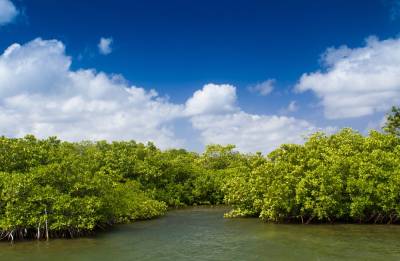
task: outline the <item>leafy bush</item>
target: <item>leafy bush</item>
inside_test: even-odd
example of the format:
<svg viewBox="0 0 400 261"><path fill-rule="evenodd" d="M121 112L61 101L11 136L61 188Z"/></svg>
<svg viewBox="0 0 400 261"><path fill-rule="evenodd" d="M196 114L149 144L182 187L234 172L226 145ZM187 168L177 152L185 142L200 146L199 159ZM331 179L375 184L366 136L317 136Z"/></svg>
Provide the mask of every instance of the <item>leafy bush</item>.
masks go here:
<svg viewBox="0 0 400 261"><path fill-rule="evenodd" d="M400 139L393 135L388 135L373 131L366 137L349 129L344 129L337 133L329 136L322 133L317 133L309 137L304 145L284 145L269 154L265 162L256 168L239 172L227 180L225 200L235 208L228 216L246 215L251 216L255 215L267 221L279 222L292 221L307 223L314 221L323 222L343 221L350 222L396 222L400 217Z"/></svg>
<svg viewBox="0 0 400 261"><path fill-rule="evenodd" d="M143 144L132 141L108 143L104 141L71 143L61 141L54 137L40 140L31 135L19 139L0 137L0 239L71 237L84 235L116 223L131 222L140 219L147 219L163 215L168 208L202 204L227 204L232 206L232 211L226 214L227 217L246 216L256 216L270 222L357 222L392 223L400 221L400 162L399 109L394 107L384 128L385 134L372 130L367 137L350 129L344 129L333 135L318 133L311 135L303 145L285 144L265 157L260 153L252 154L242 154L236 151L234 146L209 145L202 155L180 149L161 151L151 143Z"/></svg>

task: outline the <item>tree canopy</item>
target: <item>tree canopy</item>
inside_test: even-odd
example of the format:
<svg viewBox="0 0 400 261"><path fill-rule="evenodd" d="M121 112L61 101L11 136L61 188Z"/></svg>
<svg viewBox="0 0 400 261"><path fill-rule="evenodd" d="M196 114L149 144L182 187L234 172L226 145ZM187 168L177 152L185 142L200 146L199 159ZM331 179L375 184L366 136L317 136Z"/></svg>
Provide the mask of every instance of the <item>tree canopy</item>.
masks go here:
<svg viewBox="0 0 400 261"><path fill-rule="evenodd" d="M383 128L383 130L387 133L394 135L400 136L400 107L397 107L393 106L390 113L387 114L386 118L386 122Z"/></svg>
<svg viewBox="0 0 400 261"><path fill-rule="evenodd" d="M0 137L0 239L14 240L28 238L74 237L89 234L112 225L161 216L170 208L203 204L211 205L226 204L233 208L226 217L246 216L257 217L269 222L297 222L301 223L322 222L398 223L400 219L400 162L399 109L393 109L384 128L384 133L372 131L366 136L348 128L331 135L319 132L308 137L304 144L284 144L264 157L261 153L243 154L235 150L235 146L208 145L204 153L200 154L180 149L161 150L151 143L144 144L133 141L108 142L100 141L65 142L53 137L38 139L31 135L21 138Z"/></svg>

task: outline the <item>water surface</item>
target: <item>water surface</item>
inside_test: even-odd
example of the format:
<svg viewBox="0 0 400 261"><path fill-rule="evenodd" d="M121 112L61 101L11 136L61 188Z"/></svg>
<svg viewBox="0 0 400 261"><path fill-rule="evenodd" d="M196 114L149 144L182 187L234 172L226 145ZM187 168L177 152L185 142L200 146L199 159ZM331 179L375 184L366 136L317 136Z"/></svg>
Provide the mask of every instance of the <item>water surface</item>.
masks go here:
<svg viewBox="0 0 400 261"><path fill-rule="evenodd" d="M28 241L11 244L4 242L0 244L0 260L129 260L400 260L400 226L390 225L290 225L261 223L258 219L223 219L223 213L227 210L221 207L211 208L200 207L171 211L164 217L154 220L137 222L133 224L118 226L106 233L101 233L94 237L69 240L51 240L47 242Z"/></svg>

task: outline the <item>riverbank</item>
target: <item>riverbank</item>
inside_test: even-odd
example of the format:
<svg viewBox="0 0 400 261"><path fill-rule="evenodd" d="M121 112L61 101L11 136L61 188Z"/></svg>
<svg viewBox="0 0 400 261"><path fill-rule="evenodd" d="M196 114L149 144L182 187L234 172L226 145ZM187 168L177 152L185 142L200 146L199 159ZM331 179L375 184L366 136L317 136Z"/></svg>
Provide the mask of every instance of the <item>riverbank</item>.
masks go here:
<svg viewBox="0 0 400 261"><path fill-rule="evenodd" d="M5 240L40 239L82 236L112 224L121 224L161 216L170 208L207 203L211 205L228 204L234 209L226 216L241 217L258 217L265 222L280 223L367 223L388 224L400 222L400 211L398 204L400 197L400 140L397 136L372 131L367 137L350 129L344 129L332 135L318 133L312 134L304 144L285 144L267 155L238 153L233 145L210 145L202 155L180 149L160 150L151 143L145 144L133 142L63 142L53 137L43 140L30 136L16 139L0 137L0 196L0 237Z"/></svg>
<svg viewBox="0 0 400 261"><path fill-rule="evenodd" d="M57 239L47 241L22 241L15 244L4 242L0 243L0 260L53 260L58 259L62 256L63 260L156 260L297 260L398 260L400 256L400 227L392 225L353 225L349 224L327 225L297 225L265 223L255 218L243 218L229 219L223 218L223 214L228 210L224 207L192 207L170 211L164 216L156 219L115 226L110 231L98 233L95 237L80 238L71 240Z"/></svg>

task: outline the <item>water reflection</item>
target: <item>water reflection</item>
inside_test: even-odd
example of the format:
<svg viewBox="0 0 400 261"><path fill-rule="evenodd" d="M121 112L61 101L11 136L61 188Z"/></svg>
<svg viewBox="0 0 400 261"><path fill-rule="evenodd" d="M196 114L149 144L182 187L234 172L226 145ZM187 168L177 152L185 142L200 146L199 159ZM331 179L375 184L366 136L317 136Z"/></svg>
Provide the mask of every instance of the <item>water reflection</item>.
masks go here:
<svg viewBox="0 0 400 261"><path fill-rule="evenodd" d="M226 209L221 207L213 208L205 208L201 207L172 211L165 217L154 220L119 226L106 233L99 234L95 237L70 240L52 240L48 242L19 242L13 245L6 243L0 244L0 260L101 260L400 260L400 226L390 225L306 225L266 224L256 219L226 219L222 217Z"/></svg>

